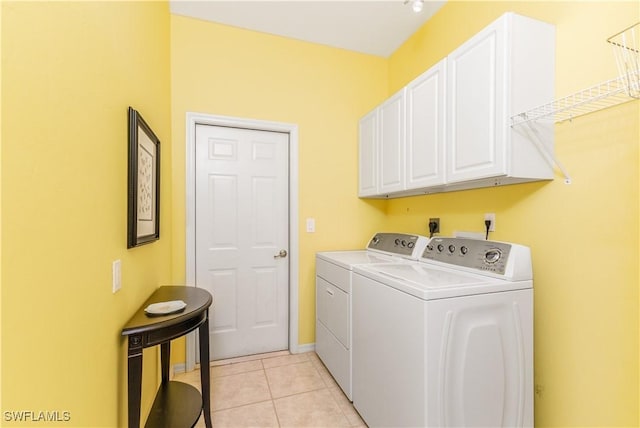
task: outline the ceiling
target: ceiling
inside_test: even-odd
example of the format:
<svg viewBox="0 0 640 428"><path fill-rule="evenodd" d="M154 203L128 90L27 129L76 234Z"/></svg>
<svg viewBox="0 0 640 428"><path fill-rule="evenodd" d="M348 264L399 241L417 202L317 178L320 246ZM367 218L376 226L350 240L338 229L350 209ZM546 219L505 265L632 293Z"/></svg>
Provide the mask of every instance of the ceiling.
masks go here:
<svg viewBox="0 0 640 428"><path fill-rule="evenodd" d="M171 13L252 30L384 57L388 57L392 53L431 17L446 1L426 0L422 11L417 13L412 10L411 3L405 4L405 0L379 0L375 1L361 0L300 0L278 1L264 0L260 1L238 0L170 0Z"/></svg>

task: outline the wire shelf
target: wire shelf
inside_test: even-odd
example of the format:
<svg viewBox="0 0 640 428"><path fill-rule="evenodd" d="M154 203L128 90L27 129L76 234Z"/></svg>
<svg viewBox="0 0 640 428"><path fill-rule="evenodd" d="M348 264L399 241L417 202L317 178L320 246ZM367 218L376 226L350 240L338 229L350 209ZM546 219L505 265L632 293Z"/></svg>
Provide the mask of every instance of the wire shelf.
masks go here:
<svg viewBox="0 0 640 428"><path fill-rule="evenodd" d="M640 22L606 39L613 48L619 75L618 77L598 84L573 94L511 117L512 126L539 120L547 120L559 123L590 113L611 107L640 98Z"/></svg>
<svg viewBox="0 0 640 428"><path fill-rule="evenodd" d="M567 171L551 151L543 144L541 136L533 122L542 121L560 123L590 113L608 108L640 98L640 22L606 39L613 47L619 73L618 77L598 84L578 92L511 117L511 127L522 125L518 129L525 133L545 157L549 163L558 167L564 175L566 184L571 184L571 178Z"/></svg>
<svg viewBox="0 0 640 428"><path fill-rule="evenodd" d="M629 101L633 101L634 98L630 98L627 92L627 79L623 76L621 76L601 83L573 94L511 117L512 126L532 121L543 120L555 121L556 123L571 120L576 117L624 103Z"/></svg>
<svg viewBox="0 0 640 428"><path fill-rule="evenodd" d="M615 58L620 77L625 83L627 95L634 98L640 98L640 22L610 37L607 41L613 48Z"/></svg>

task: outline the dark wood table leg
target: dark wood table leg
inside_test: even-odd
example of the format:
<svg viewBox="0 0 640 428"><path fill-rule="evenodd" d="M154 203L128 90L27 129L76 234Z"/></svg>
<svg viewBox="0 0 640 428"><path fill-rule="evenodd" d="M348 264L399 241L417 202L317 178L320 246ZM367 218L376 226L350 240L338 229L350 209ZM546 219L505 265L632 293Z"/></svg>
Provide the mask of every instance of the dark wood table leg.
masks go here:
<svg viewBox="0 0 640 428"><path fill-rule="evenodd" d="M128 424L129 428L139 428L140 422L141 392L142 364L142 338L138 335L130 335L128 341Z"/></svg>
<svg viewBox="0 0 640 428"><path fill-rule="evenodd" d="M169 382L170 351L170 340L161 344L161 369L162 383L165 384Z"/></svg>
<svg viewBox="0 0 640 428"><path fill-rule="evenodd" d="M202 396L203 402L203 409L205 420L205 424L207 428L212 428L210 405L211 400L210 395L210 373L209 338L209 321L208 310L207 310L205 322L199 327L200 364Z"/></svg>

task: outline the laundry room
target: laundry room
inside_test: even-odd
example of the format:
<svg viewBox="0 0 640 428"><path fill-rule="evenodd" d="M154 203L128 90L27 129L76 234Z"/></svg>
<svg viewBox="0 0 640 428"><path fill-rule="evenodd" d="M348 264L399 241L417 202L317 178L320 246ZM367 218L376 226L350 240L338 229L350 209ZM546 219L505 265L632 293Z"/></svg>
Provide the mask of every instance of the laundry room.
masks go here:
<svg viewBox="0 0 640 428"><path fill-rule="evenodd" d="M160 285L196 285L195 249L202 234L195 233L196 185L198 126L206 126L205 139L230 140L206 132L242 128L287 135L284 221L287 227L285 243L261 258L287 267L285 353L312 355L317 342L316 253L365 249L376 233L430 236L430 219L438 219L437 239L459 236L510 243L530 249L532 311L532 419L536 426L640 426L640 100L624 93L619 50L637 38L640 9L637 1L448 1L389 54L364 53L197 18L173 10L170 2L39 2L3 1L0 7L2 55L1 218L2 426L33 426L17 415L56 415L58 426L127 426L127 344L121 328ZM496 133L507 142L501 154L520 159L494 175L384 190L363 190L362 120L446 59L448 77L456 50L509 12L532 19L554 29L551 49L540 39L533 64L515 45L502 46L543 90L526 95L545 99L530 106L508 88L489 99L507 103L514 111L469 110L464 96L475 88L462 86L453 105L449 87L432 123L442 120L443 140L460 133ZM160 140L159 240L127 249L127 106L138 109ZM145 348L140 410L144 422L161 382L161 352ZM170 359L172 373L187 376L198 363L194 336L173 340ZM222 291L212 294L211 319L233 319ZM445 124L453 106L469 116L461 123ZM113 291L113 261L121 261L121 290ZM240 216L234 226L264 237L268 228L250 228ZM549 103L555 111L533 121L536 106ZM509 85L524 87L518 73L509 75ZM631 28L636 32L622 43L616 36ZM261 317L271 316L262 304L254 312ZM365 7L351 21L366 20ZM211 377L212 391L224 381ZM631 54L637 71L638 45ZM320 367L315 355L304 362ZM523 166L530 161L540 167L534 171ZM484 125L498 117L496 129ZM262 191L262 204L272 200ZM435 168L448 169L445 159ZM408 10L412 4L397 0Z"/></svg>

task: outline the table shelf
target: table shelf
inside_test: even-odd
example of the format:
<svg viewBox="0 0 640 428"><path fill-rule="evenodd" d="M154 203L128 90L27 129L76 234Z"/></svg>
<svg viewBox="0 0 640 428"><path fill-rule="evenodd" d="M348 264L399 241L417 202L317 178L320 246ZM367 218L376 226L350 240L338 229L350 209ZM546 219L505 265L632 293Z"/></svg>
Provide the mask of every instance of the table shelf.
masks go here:
<svg viewBox="0 0 640 428"><path fill-rule="evenodd" d="M161 384L146 422L145 428L160 428L193 427L196 423L201 415L203 401L199 391L194 387L185 383L176 381L172 381Z"/></svg>

